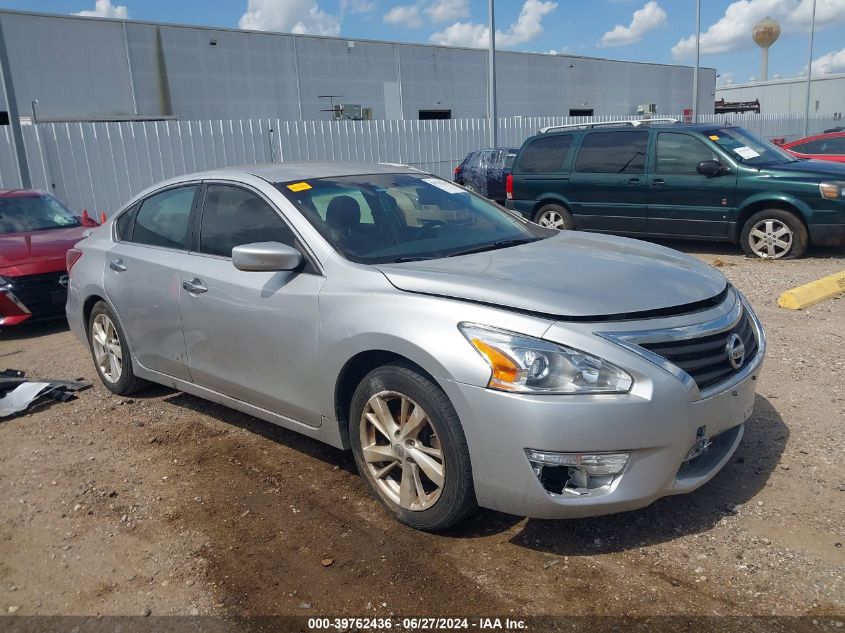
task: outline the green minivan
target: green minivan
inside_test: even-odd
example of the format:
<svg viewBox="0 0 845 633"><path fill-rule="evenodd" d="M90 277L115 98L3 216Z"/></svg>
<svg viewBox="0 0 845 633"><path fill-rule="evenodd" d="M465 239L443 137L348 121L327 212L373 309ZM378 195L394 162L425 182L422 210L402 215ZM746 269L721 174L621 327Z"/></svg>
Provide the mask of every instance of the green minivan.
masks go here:
<svg viewBox="0 0 845 633"><path fill-rule="evenodd" d="M506 184L507 207L542 225L559 229L576 229L644 237L683 238L740 242L747 255L770 259L801 258L809 245L845 246L845 164L800 159L740 127L729 125L664 123L634 121L546 128L523 143Z"/></svg>

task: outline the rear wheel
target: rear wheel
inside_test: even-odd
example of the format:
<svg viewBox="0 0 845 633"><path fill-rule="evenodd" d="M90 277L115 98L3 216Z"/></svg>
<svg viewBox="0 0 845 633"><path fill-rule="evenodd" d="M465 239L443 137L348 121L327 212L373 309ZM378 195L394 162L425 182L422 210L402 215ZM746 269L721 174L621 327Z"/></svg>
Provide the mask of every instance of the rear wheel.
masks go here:
<svg viewBox="0 0 845 633"><path fill-rule="evenodd" d="M803 256L808 246L808 234L805 226L795 214L781 209L767 209L759 212L751 216L743 226L741 240L743 249L748 256L766 259L791 259Z"/></svg>
<svg viewBox="0 0 845 633"><path fill-rule="evenodd" d="M412 367L401 364L379 367L365 377L354 394L350 414L350 440L357 465L371 492L397 520L417 529L434 531L451 527L476 508L468 449L463 431L453 406L442 390Z"/></svg>
<svg viewBox="0 0 845 633"><path fill-rule="evenodd" d="M560 230L571 230L575 228L573 218L567 209L559 204L549 203L540 207L535 215L534 222L545 227Z"/></svg>
<svg viewBox="0 0 845 633"><path fill-rule="evenodd" d="M88 329L89 344L98 374L105 387L116 394L126 396L138 392L150 384L134 375L129 348L118 321L108 304L100 300L94 306L89 316Z"/></svg>

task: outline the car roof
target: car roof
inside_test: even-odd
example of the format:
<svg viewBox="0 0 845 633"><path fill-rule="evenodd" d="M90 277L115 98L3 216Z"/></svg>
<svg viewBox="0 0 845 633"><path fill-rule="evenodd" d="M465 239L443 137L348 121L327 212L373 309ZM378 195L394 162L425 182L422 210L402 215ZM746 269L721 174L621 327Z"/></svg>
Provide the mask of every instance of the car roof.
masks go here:
<svg viewBox="0 0 845 633"><path fill-rule="evenodd" d="M14 198L21 197L41 197L45 195L44 192L30 189L23 189L20 188L16 189L0 189L0 197Z"/></svg>
<svg viewBox="0 0 845 633"><path fill-rule="evenodd" d="M599 127L576 127L565 129L553 129L546 132L541 132L531 137L531 138L576 132L597 132L620 131L645 131L651 129L657 129L661 131L707 131L715 128L736 127L730 123L657 123L649 125L643 125L635 127L630 125L603 125Z"/></svg>
<svg viewBox="0 0 845 633"><path fill-rule="evenodd" d="M271 182L282 182L301 179L326 178L387 173L422 173L407 165L387 163L342 162L315 161L311 162L293 162L271 163L225 168L221 172L241 172L251 174Z"/></svg>

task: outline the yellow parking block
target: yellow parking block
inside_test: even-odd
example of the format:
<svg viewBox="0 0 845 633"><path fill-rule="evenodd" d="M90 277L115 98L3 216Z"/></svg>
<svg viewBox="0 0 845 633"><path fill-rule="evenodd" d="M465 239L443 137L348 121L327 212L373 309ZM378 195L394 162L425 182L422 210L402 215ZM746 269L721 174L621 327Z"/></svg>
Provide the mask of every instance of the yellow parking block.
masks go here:
<svg viewBox="0 0 845 633"><path fill-rule="evenodd" d="M845 291L845 270L784 292L778 299L778 305L784 308L796 310L806 308L827 299L837 296Z"/></svg>

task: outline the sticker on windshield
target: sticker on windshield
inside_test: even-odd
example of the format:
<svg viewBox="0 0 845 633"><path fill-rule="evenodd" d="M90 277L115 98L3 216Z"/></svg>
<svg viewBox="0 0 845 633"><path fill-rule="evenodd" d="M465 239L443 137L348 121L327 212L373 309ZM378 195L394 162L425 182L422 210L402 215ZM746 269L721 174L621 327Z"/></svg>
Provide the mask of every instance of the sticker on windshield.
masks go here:
<svg viewBox="0 0 845 633"><path fill-rule="evenodd" d="M720 137L717 135L710 135L709 138L714 141L716 141L720 140Z"/></svg>
<svg viewBox="0 0 845 633"><path fill-rule="evenodd" d="M747 160L755 158L760 156L760 154L751 148L746 146L741 146L732 150L741 157Z"/></svg>
<svg viewBox="0 0 845 633"><path fill-rule="evenodd" d="M468 192L466 190L449 182L434 178L423 178L422 180L427 183L451 194L463 194Z"/></svg>
<svg viewBox="0 0 845 633"><path fill-rule="evenodd" d="M288 189L294 192L298 192L308 190L312 188L312 186L306 182L297 182L299 183L294 183L287 186Z"/></svg>

